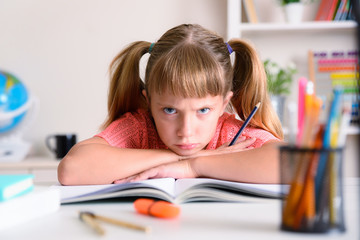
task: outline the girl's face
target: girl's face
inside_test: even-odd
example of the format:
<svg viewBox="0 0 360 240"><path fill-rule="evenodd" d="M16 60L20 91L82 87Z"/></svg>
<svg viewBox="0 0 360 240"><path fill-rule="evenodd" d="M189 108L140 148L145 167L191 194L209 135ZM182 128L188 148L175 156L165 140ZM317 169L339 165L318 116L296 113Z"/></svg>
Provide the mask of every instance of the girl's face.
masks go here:
<svg viewBox="0 0 360 240"><path fill-rule="evenodd" d="M204 98L187 98L177 97L166 92L160 95L153 92L151 95L150 107L158 133L161 139L168 148L177 154L183 156L192 155L205 148L212 138L215 132L218 120L223 113L232 96L232 92L229 92L224 99L222 95L214 96L209 95Z"/></svg>

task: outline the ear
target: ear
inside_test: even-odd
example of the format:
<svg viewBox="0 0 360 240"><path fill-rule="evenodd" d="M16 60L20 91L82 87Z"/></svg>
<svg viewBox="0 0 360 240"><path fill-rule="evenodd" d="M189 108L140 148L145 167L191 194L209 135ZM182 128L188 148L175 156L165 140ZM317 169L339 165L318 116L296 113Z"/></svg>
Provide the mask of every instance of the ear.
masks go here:
<svg viewBox="0 0 360 240"><path fill-rule="evenodd" d="M230 101L233 95L233 92L231 91L229 91L226 95L224 99L223 104L222 113L224 113L226 108Z"/></svg>
<svg viewBox="0 0 360 240"><path fill-rule="evenodd" d="M142 93L146 100L149 106L149 103L150 105L149 99L147 95L146 90L142 90Z"/></svg>

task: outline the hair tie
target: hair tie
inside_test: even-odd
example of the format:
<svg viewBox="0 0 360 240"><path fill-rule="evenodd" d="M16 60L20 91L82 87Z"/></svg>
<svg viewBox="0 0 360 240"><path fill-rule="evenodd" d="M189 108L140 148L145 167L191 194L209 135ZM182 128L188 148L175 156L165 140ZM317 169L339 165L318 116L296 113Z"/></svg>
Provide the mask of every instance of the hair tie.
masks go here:
<svg viewBox="0 0 360 240"><path fill-rule="evenodd" d="M151 53L152 50L155 44L156 43L151 43L150 47L149 48L148 52Z"/></svg>
<svg viewBox="0 0 360 240"><path fill-rule="evenodd" d="M227 50L228 48L229 56L233 51L233 50L229 44L230 43L226 42Z"/></svg>

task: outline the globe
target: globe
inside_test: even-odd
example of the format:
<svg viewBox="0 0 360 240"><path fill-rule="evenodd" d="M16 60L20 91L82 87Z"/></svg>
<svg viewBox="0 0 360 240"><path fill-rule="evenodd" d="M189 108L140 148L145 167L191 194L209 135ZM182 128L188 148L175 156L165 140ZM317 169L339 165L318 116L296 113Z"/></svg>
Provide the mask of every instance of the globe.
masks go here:
<svg viewBox="0 0 360 240"><path fill-rule="evenodd" d="M17 127L24 118L27 110L26 105L29 99L29 95L27 90L23 83L17 78L13 75L4 71L0 71L0 134L7 133L11 131Z"/></svg>

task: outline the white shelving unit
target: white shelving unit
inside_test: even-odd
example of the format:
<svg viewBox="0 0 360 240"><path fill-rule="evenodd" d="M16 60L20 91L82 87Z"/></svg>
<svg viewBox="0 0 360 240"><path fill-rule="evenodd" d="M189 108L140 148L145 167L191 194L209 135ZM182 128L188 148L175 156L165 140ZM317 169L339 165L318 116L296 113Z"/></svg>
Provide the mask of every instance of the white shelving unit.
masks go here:
<svg viewBox="0 0 360 240"><path fill-rule="evenodd" d="M290 24L283 22L261 22L253 24L254 23L241 22L242 16L241 14L242 10L242 0L228 0L227 11L227 38L229 39L243 36L250 33L271 34L282 32L291 33L302 33L306 32L311 33L315 32L319 33L328 32L341 34L343 32L347 31L354 34L357 25L355 21L308 21L297 24ZM276 1L273 2L276 4Z"/></svg>
<svg viewBox="0 0 360 240"><path fill-rule="evenodd" d="M297 67L298 73L295 78L303 76L308 77L308 51L324 51L328 52L342 50L344 51L357 49L356 29L358 24L354 21L308 21L295 24L291 24L284 22L264 22L261 20L262 14L259 15L260 23L250 23L241 21L242 5L243 0L228 0L227 11L228 9L227 22L227 38L241 38L249 41L254 45L263 60L270 58L280 64L285 65L290 62L294 62ZM257 12L264 13L264 9L269 12L273 11L269 9L269 4L276 8L277 1L273 0L254 0ZM297 101L297 85L294 83L291 96L290 95L288 101ZM359 128L355 127L351 127L348 131L349 135L359 134ZM320 87L322 79L317 79Z"/></svg>
<svg viewBox="0 0 360 240"><path fill-rule="evenodd" d="M353 31L357 25L355 21L330 22L326 21L320 21L318 22L304 22L300 24L275 23L261 23L257 24L243 23L239 26L238 31L240 34L241 32L245 33L259 32L263 33L270 32L279 32L286 31L287 33L298 32L317 32L321 31L321 32L344 31L348 30Z"/></svg>
<svg viewBox="0 0 360 240"><path fill-rule="evenodd" d="M290 62L294 62L297 67L298 73L295 77L296 79L303 76L308 77L308 54L309 50L315 51L328 52L341 50L348 51L357 49L357 41L356 34L357 24L353 21L341 21L337 22L333 21L324 22L320 21L311 21L310 15L313 15L318 5L307 8L311 14L307 14L307 21L296 24L290 24L283 21L263 21L265 18L264 14L273 13L273 9L268 9L270 5L276 4L276 0L254 0L255 6L260 14L258 14L260 21L254 24L245 22L241 22L242 0L227 0L227 39L240 38L247 40L252 43L257 50L263 60L270 58L281 65L285 65ZM346 161L346 176L358 176L354 169L358 169L359 142L358 135L360 132L358 126L352 126L346 131L348 133L344 158ZM297 86L294 82L292 92L287 101L297 102ZM276 10L279 10L279 6L275 6ZM317 79L317 83L320 83L321 79ZM285 120L285 129L288 127ZM276 12L281 15L281 10Z"/></svg>

